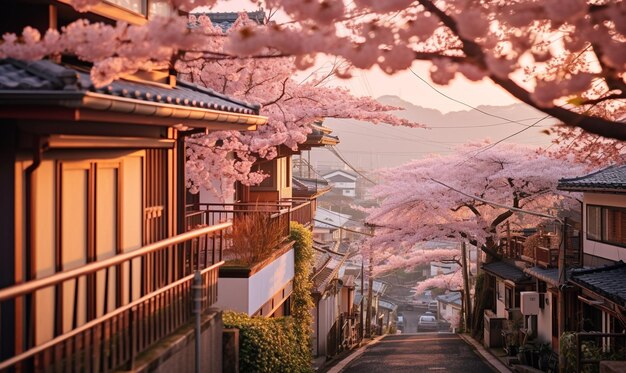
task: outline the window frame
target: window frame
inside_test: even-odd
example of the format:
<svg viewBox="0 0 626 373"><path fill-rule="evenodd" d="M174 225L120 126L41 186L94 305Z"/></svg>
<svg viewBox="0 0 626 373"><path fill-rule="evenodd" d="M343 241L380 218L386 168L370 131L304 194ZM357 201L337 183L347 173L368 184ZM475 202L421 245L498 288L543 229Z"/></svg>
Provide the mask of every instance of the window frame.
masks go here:
<svg viewBox="0 0 626 373"><path fill-rule="evenodd" d="M585 217L585 228L586 232L585 235L586 239L591 241L598 242L615 246L619 247L626 248L626 243L621 243L609 240L608 237L608 233L607 212L613 210L621 211L626 217L626 207L611 206L592 204L586 204ZM589 232L589 212L590 208L595 208L599 209L600 217L599 238L590 237ZM626 232L623 232L623 235L626 235Z"/></svg>

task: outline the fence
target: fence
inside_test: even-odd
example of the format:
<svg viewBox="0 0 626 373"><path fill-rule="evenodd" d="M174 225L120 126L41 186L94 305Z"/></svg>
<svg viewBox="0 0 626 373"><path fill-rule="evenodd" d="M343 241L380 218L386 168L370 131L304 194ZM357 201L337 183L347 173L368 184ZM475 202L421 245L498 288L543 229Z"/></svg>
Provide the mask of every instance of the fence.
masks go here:
<svg viewBox="0 0 626 373"><path fill-rule="evenodd" d="M4 317L16 317L15 330L1 330L2 336L26 336L27 344L14 355L0 363L0 371L10 368L16 371L104 371L122 368L132 369L135 357L177 329L191 321L193 316L192 293L193 271L200 270L204 287L202 310L208 309L217 299L218 268L222 263L223 235L232 223L224 223L197 229L104 260L89 263L81 267L9 287L0 290L0 302ZM45 320L53 323L54 333L52 340L38 344L32 342L35 328L47 327L43 323L37 324L34 303L41 300L42 291L54 294L45 305L38 304L39 310L44 306L49 315ZM146 282L163 281L167 282L162 286L146 287ZM146 288L159 289L145 293ZM99 310L92 309L100 304Z"/></svg>

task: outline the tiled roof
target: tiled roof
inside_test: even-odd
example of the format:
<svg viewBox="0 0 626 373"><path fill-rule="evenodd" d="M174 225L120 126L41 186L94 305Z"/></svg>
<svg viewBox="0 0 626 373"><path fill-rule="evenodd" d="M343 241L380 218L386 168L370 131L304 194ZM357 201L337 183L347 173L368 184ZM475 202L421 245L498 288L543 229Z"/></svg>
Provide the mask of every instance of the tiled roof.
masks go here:
<svg viewBox="0 0 626 373"><path fill-rule="evenodd" d="M525 273L549 284L552 286L559 286L559 272L558 268L549 268L535 267L525 268L524 271ZM567 273L568 278L572 270L568 268Z"/></svg>
<svg viewBox="0 0 626 373"><path fill-rule="evenodd" d="M451 293L438 296L437 297L436 299L441 302L451 304L461 305L462 303L461 298L461 294L458 292L455 292Z"/></svg>
<svg viewBox="0 0 626 373"><path fill-rule="evenodd" d="M330 190L330 186L327 180L314 178L316 179L293 176L292 179L293 183L292 185L294 194L314 194L323 191Z"/></svg>
<svg viewBox="0 0 626 373"><path fill-rule="evenodd" d="M204 15L208 16L211 21L212 25L218 26L225 32L229 30L233 25L238 18L240 13L238 12L217 12L209 13L195 12L191 14L197 17ZM252 12L247 12L249 18L259 24L265 24L265 14L264 10L260 9ZM193 23L189 22L189 27L194 28L200 24L197 22Z"/></svg>
<svg viewBox="0 0 626 373"><path fill-rule="evenodd" d="M104 87L95 87L88 73L80 70L60 65L48 60L29 62L20 61L12 59L2 59L0 63L0 104L17 103L38 103L53 104L56 97L66 97L71 94L77 101L76 105L80 104L80 100L90 93L101 94L105 96L125 98L147 102L159 103L193 108L208 109L242 114L259 115L260 106L243 102L190 83L178 81L176 87L170 87L160 84L143 83L124 80L117 80Z"/></svg>
<svg viewBox="0 0 626 373"><path fill-rule="evenodd" d="M483 269L491 274L506 280L510 280L514 282L522 282L528 280L528 276L520 269L514 265L503 261L499 261L481 265Z"/></svg>
<svg viewBox="0 0 626 373"><path fill-rule="evenodd" d="M613 165L608 167L587 175L575 178L563 179L559 180L558 189L564 190L581 191L599 191L606 190L626 192L626 165L620 166Z"/></svg>
<svg viewBox="0 0 626 373"><path fill-rule="evenodd" d="M614 265L591 269L575 270L571 272L570 281L584 288L586 288L614 302L622 307L626 307L626 264L621 261Z"/></svg>
<svg viewBox="0 0 626 373"><path fill-rule="evenodd" d="M361 268L357 268L351 267L353 268L346 268L344 272L344 276L353 276L356 280L356 278L360 278L361 272Z"/></svg>

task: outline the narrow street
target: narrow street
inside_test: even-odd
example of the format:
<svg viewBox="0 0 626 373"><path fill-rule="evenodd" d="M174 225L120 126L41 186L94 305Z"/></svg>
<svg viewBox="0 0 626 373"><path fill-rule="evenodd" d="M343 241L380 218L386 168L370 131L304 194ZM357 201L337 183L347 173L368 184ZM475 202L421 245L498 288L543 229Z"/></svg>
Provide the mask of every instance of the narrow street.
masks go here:
<svg viewBox="0 0 626 373"><path fill-rule="evenodd" d="M409 334L386 336L381 341L367 349L364 353L349 364L343 372L350 373L358 373L365 372L369 373L416 372L426 372L430 371L476 373L493 371L474 351L469 345L455 334L423 333L419 334Z"/></svg>

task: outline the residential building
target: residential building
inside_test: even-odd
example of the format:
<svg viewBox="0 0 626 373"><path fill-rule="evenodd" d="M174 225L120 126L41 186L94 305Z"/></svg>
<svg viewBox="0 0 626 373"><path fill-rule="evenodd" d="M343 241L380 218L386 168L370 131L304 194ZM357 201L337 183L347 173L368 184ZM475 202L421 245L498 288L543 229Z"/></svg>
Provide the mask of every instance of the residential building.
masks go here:
<svg viewBox="0 0 626 373"><path fill-rule="evenodd" d="M17 264L4 266L0 286L2 314L0 370L12 366L22 370L57 369L80 370L137 369L168 369L172 364L192 368L195 361L186 361L181 357L193 352L193 338L159 347L168 352L157 358L148 351L176 331L191 333L191 288L195 270L200 271L206 294L201 308L208 334L202 361L207 371L220 371L221 313L208 310L216 303L218 267L222 264L223 234L230 224L215 224L188 231L185 216L184 137L197 131L226 130L252 130L266 121L259 113L259 107L234 100L195 85L179 82L165 73L163 80L155 81L136 76L118 80L102 88L94 87L86 71L61 58L60 63L45 60L31 63L9 60L0 61L0 119L3 125L1 160L2 204L12 212L3 216L0 231L3 262ZM15 17L27 24L44 12L52 20L56 15L59 26L73 15L64 3L47 4L32 3L29 13L19 7ZM124 8L103 4L84 16L115 21Z"/></svg>
<svg viewBox="0 0 626 373"><path fill-rule="evenodd" d="M344 214L323 208L318 206L316 210L316 215L313 232L315 237L319 240L324 242L333 241L341 241L346 236L342 229L349 221L351 217L350 215Z"/></svg>
<svg viewBox="0 0 626 373"><path fill-rule="evenodd" d="M626 283L626 266L623 261L626 257L626 166L610 166L587 175L569 179L560 179L558 189L575 192L583 192L582 207L583 226L582 235L582 257L583 269L572 270L568 278L569 284L573 285L577 293L577 316L578 326L576 330L583 332L626 333L626 293L623 288ZM618 343L607 336L602 341L594 340L605 348ZM626 339L619 342L625 343Z"/></svg>
<svg viewBox="0 0 626 373"><path fill-rule="evenodd" d="M351 173L347 172L343 170L336 170L331 172L330 172L323 175L323 178L329 181L332 186L334 191L342 196L352 198L356 197L356 192L357 176Z"/></svg>
<svg viewBox="0 0 626 373"><path fill-rule="evenodd" d="M451 328L458 328L460 324L462 312L462 294L459 292L450 292L450 293L442 295L436 297L437 303L438 304L437 315L438 319L447 321L450 325Z"/></svg>
<svg viewBox="0 0 626 373"><path fill-rule="evenodd" d="M179 81L165 67L126 76L101 88L92 84L88 66L72 56L61 55L51 60L28 62L6 59L0 61L0 119L3 129L0 150L1 200L8 213L2 215L0 232L1 258L5 264L0 279L0 370L32 371L55 370L77 371L130 370L170 371L176 367L191 371L196 363L194 349L192 285L202 290L198 309L202 318L202 355L197 357L204 371L221 372L221 312L213 307L217 301L218 273L224 249L229 246L225 234L232 223L223 222L191 228L186 219L185 138L192 133L222 130L253 131L268 120L259 115L259 106L238 101L198 86ZM93 22L143 24L152 16L169 12L169 3L159 0L112 0L96 4L87 13L78 13L64 1L24 1L5 3L2 32L19 32L29 24L43 33L50 28L59 29L82 17ZM194 283L194 273L200 273L199 282Z"/></svg>

